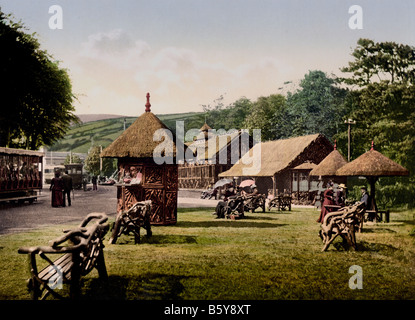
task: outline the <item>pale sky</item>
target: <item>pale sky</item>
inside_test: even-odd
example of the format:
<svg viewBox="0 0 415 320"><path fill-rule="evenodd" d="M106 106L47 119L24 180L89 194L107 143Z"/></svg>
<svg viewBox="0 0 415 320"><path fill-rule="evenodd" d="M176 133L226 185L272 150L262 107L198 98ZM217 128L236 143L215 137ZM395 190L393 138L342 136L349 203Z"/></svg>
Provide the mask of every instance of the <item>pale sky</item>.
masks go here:
<svg viewBox="0 0 415 320"><path fill-rule="evenodd" d="M137 116L144 112L147 92L151 94L152 111L157 114L202 111L202 105L212 105L214 100L224 94L226 105L244 96L254 101L260 96L284 92L280 89L286 81L298 82L310 70L321 70L329 74L341 75L340 69L353 59L350 55L359 38L369 38L375 41L392 41L415 46L415 0L177 0L0 0L0 7L4 13L11 13L25 24L31 33L36 32L42 48L46 50L69 71L74 93L78 95L79 101L75 103L76 114L104 113ZM55 12L49 13L49 8L55 4L62 8L62 29L51 29L48 24ZM349 13L349 9L353 4L362 7L362 29L350 29L349 22L356 12Z"/></svg>

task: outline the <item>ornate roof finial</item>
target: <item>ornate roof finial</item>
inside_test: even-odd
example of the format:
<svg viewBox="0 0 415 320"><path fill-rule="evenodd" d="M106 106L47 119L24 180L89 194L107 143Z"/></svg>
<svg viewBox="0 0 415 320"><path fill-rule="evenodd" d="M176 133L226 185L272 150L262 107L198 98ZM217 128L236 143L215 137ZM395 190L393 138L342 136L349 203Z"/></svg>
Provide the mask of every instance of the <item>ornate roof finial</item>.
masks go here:
<svg viewBox="0 0 415 320"><path fill-rule="evenodd" d="M370 150L374 150L374 142L372 139L371 148Z"/></svg>
<svg viewBox="0 0 415 320"><path fill-rule="evenodd" d="M334 143L334 150L337 150L337 140L335 140Z"/></svg>
<svg viewBox="0 0 415 320"><path fill-rule="evenodd" d="M146 98L147 98L147 102L145 106L146 107L145 112L151 112L150 106L151 108L150 99L150 95L151 94L147 93Z"/></svg>

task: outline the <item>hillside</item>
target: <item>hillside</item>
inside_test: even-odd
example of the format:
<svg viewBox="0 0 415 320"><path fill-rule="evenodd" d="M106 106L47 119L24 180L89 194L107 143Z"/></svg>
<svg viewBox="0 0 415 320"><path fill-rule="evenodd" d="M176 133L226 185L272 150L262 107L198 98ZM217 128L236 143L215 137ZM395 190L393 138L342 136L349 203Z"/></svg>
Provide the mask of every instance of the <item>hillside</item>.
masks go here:
<svg viewBox="0 0 415 320"><path fill-rule="evenodd" d="M77 116L80 120L83 124L84 123L101 120L110 119L121 118L126 117L122 115L108 114L78 114Z"/></svg>
<svg viewBox="0 0 415 320"><path fill-rule="evenodd" d="M75 125L70 128L64 137L64 138L58 141L52 146L48 148L51 151L71 151L77 153L87 153L91 145L102 145L104 148L113 142L122 132L124 128L124 118L125 120L127 129L136 119L136 117L127 117L112 115L98 115L91 115L90 119L99 119L101 120L87 121L88 117L80 117L86 121L79 125ZM192 128L200 128L204 122L204 112L191 112L189 113L182 113L163 115L157 115L160 120L164 122L167 127L175 133L176 121L184 121L185 125L185 130Z"/></svg>

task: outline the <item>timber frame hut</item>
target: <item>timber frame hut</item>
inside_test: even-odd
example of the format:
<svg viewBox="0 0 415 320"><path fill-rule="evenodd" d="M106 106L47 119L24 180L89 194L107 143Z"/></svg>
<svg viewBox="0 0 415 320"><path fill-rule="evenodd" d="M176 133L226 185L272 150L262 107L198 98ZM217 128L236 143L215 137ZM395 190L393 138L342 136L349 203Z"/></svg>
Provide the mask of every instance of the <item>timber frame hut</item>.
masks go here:
<svg viewBox="0 0 415 320"><path fill-rule="evenodd" d="M250 173L244 173L244 169L252 167L252 164L245 164L242 162L249 163L249 161L240 161L227 171L219 174L219 177L239 177L241 180L249 178L255 180L259 193L266 194L271 191L274 196L284 193L293 193L296 186L299 186L295 180L295 176L304 180L307 188L302 191L309 193L315 187L316 181L309 181L309 173L313 168L314 164L318 164L333 150L333 146L327 138L320 133L292 138L263 142L260 145L260 167L258 172L254 174ZM243 156L241 160L245 157L252 157L255 151L253 150L256 146Z"/></svg>
<svg viewBox="0 0 415 320"><path fill-rule="evenodd" d="M101 157L118 158L118 181L115 185L117 188L117 213L130 209L137 202L147 200L152 200L151 224L164 225L176 224L177 220L178 167L175 160L176 150L176 138L172 134L173 141L169 141L168 137L162 142L170 142L173 146L172 154L169 154L168 150L162 155L172 157L171 164L157 164L153 157L154 150L161 142L153 139L155 132L159 129L169 129L151 111L150 96L147 92L147 100L145 112L110 145L102 151Z"/></svg>
<svg viewBox="0 0 415 320"><path fill-rule="evenodd" d="M206 189L210 186L214 185L219 178L219 174L230 169L243 155L244 151L242 145L247 143L247 152L253 145L253 139L247 132L240 130L229 131L223 134L217 133L206 123L199 129L198 139L192 142L186 143L188 149L192 150L197 161L188 161L188 159L183 163L179 164L179 188L184 189ZM202 153L198 153L201 149Z"/></svg>

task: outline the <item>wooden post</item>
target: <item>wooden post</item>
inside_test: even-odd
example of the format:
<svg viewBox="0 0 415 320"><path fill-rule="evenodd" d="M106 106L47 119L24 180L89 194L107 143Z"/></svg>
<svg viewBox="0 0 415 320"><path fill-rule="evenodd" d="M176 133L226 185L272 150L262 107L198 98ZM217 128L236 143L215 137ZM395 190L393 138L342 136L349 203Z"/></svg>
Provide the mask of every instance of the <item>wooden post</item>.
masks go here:
<svg viewBox="0 0 415 320"><path fill-rule="evenodd" d="M276 180L275 173L272 177L273 185L273 196L275 197L277 196L276 191Z"/></svg>
<svg viewBox="0 0 415 320"><path fill-rule="evenodd" d="M348 162L350 162L351 152L351 125L357 124L355 123L357 122L351 119L347 119L349 120L345 120L345 124L349 125L348 126Z"/></svg>

